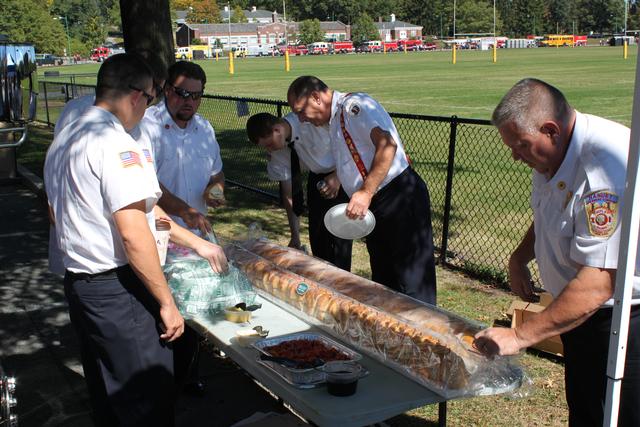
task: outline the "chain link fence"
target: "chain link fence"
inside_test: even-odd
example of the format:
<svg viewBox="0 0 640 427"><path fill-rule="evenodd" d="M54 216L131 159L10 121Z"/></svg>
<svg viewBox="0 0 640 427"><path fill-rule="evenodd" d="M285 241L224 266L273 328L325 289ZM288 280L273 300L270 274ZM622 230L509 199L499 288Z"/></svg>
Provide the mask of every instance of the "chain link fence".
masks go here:
<svg viewBox="0 0 640 427"><path fill-rule="evenodd" d="M506 283L506 267L509 256L531 224L532 216L529 205L530 183L530 171L524 164L514 162L508 149L502 144L497 130L486 120L391 113L413 167L427 183L430 193L435 243L441 264L461 269L477 277ZM246 121L254 113L267 112L281 117L291 111L284 101L204 95L198 112L214 126L224 164L227 182L278 200L278 184L268 179L266 171L267 156L264 151L250 142L245 133ZM70 98L94 93L94 86L62 81L40 81L39 105L37 119L52 125L56 120L65 102Z"/></svg>

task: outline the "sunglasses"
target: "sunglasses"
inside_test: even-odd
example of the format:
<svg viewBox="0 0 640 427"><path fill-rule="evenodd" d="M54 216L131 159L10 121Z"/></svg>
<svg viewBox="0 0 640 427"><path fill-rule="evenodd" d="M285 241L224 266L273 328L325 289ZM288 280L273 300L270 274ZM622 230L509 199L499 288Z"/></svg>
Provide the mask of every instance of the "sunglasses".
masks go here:
<svg viewBox="0 0 640 427"><path fill-rule="evenodd" d="M155 96L148 94L147 92L142 89L129 85L129 88L136 91L140 91L142 94L146 99L146 105L149 106L154 101L155 97Z"/></svg>
<svg viewBox="0 0 640 427"><path fill-rule="evenodd" d="M203 91L189 91L179 87L174 86L170 86L172 87L175 94L184 99L191 97L192 100L195 101L199 100L202 96L203 95Z"/></svg>

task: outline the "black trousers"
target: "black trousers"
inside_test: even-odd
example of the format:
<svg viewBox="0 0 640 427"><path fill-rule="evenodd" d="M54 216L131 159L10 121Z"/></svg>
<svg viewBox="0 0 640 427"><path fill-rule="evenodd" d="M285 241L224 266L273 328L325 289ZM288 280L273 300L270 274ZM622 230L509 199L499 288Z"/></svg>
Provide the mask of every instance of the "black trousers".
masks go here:
<svg viewBox="0 0 640 427"><path fill-rule="evenodd" d="M349 271L351 267L352 247L352 241L339 238L331 234L326 228L324 224L324 217L327 211L337 204L349 202L349 198L341 187L336 199L326 199L321 196L316 186L327 174L317 174L309 172L307 184L307 198L309 226L309 236L312 254L317 257L325 260L344 270Z"/></svg>
<svg viewBox="0 0 640 427"><path fill-rule="evenodd" d="M432 304L436 305L436 279L429 193L426 184L415 171L409 167L378 192L373 198L370 208L376 219L375 229L366 239L372 272L372 280L417 299Z"/></svg>
<svg viewBox="0 0 640 427"><path fill-rule="evenodd" d="M564 348L566 397L569 410L569 427L601 427L603 422L607 381L606 373L610 330L612 317L612 309L604 308L599 310L583 324L561 336ZM640 427L640 306L632 306L625 368L621 389L618 427Z"/></svg>
<svg viewBox="0 0 640 427"><path fill-rule="evenodd" d="M77 274L67 271L64 278L65 293L69 306L71 321L79 337L82 362L96 424L100 426L172 426L174 422L174 402L173 357L171 349L160 339L159 306L132 270L128 265L97 275Z"/></svg>

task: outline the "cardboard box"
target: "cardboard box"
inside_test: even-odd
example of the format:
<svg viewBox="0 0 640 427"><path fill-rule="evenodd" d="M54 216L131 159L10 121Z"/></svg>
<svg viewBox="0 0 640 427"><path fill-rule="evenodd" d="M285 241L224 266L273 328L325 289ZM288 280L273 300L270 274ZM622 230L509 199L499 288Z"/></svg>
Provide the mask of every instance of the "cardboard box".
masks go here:
<svg viewBox="0 0 640 427"><path fill-rule="evenodd" d="M506 313L511 315L511 327L514 328L520 325L537 313L543 311L548 304L553 300L549 293L543 297L541 294L541 303L544 302L544 304L529 303L521 300L513 301ZM563 345L560 336L554 336L532 346L532 348L559 356L563 356Z"/></svg>

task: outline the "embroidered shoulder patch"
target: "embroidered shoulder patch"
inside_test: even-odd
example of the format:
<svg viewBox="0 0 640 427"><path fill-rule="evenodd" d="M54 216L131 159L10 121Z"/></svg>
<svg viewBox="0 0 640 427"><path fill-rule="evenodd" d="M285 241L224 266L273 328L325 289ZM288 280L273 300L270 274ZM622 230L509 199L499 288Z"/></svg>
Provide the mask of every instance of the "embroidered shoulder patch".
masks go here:
<svg viewBox="0 0 640 427"><path fill-rule="evenodd" d="M148 163L153 163L153 160L150 151L147 149L142 149L143 153Z"/></svg>
<svg viewBox="0 0 640 427"><path fill-rule="evenodd" d="M613 193L605 191L600 191L589 194L583 198L584 202L586 217L589 232L592 236L599 237L610 237L616 229L618 218L619 197Z"/></svg>
<svg viewBox="0 0 640 427"><path fill-rule="evenodd" d="M127 151L119 153L121 161L122 167L138 166L142 167L141 159L138 153L133 151Z"/></svg>

